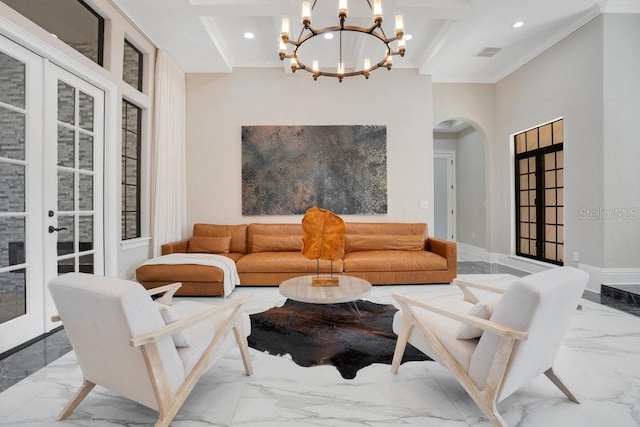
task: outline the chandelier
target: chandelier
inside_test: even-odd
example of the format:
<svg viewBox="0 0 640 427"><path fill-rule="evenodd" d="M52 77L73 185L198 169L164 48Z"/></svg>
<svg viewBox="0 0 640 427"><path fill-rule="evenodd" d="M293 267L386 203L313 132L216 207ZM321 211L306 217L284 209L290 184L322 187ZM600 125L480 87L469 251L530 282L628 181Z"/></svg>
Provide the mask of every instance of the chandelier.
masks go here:
<svg viewBox="0 0 640 427"><path fill-rule="evenodd" d="M302 17L301 22L303 27L297 39L293 40L290 36L291 27L289 17L282 17L282 27L279 42L279 56L281 60L290 59L292 73L301 68L311 73L315 81L319 76L336 77L341 83L343 78L361 75L368 79L372 71L382 67L390 70L392 66L392 58L395 54L403 57L406 51L404 32L403 16L399 13L395 15L395 37L387 37L381 25L383 20L381 0L373 0L373 7L370 0L366 1L373 14L373 24L369 27L344 25L348 15L347 0L338 0L338 15L339 21L338 25L321 28L315 28L311 26L311 14L318 0L314 0L312 6L308 0L302 3ZM361 68L357 65L351 70L346 70L343 58L343 34L346 32L360 33L384 44L385 54L376 62L371 62L370 58L365 58ZM313 60L311 66L303 63L298 56L298 52L305 42L324 34L337 32L339 36L339 59L336 72L332 71L325 66L321 68L317 60ZM397 50L393 51L392 42L397 42ZM293 45L291 53L286 52L288 45Z"/></svg>

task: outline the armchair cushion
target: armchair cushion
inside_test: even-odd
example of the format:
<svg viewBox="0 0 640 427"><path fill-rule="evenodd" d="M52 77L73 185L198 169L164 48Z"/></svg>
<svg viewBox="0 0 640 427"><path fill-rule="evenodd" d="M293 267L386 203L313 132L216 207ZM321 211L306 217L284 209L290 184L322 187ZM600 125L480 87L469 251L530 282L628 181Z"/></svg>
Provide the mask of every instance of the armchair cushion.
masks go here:
<svg viewBox="0 0 640 427"><path fill-rule="evenodd" d="M186 330L191 338L192 345L187 347L177 348L178 354L184 365L185 376L191 372L197 363L216 333L232 311L231 309L220 313L216 316L206 321L193 325ZM171 306L180 318L186 318L211 308L211 306L197 302L191 301L180 301ZM214 352L209 362L211 366L220 358L236 345L236 340L233 334L228 334L222 342L218 350ZM245 338L250 334L251 329L250 318L246 313L242 313L240 317Z"/></svg>
<svg viewBox="0 0 640 427"><path fill-rule="evenodd" d="M456 338L460 340L479 338L482 334L483 330L477 327L470 325L460 323L457 333ZM481 302L477 302L468 310L468 314L487 320L489 320L492 314L492 310L490 306L486 304Z"/></svg>
<svg viewBox="0 0 640 427"><path fill-rule="evenodd" d="M156 301L160 314L165 324L168 325L177 321L181 318L176 311L170 306ZM191 345L191 341L188 330L182 330L172 335L172 337L174 344L177 348L185 347L189 347Z"/></svg>
<svg viewBox="0 0 640 427"><path fill-rule="evenodd" d="M468 370L471 358L477 346L478 339L469 339L461 340L456 338L456 332L461 324L461 322L421 308L414 307L414 311L417 321L424 325L429 325L429 329L453 357L464 371ZM422 333L414 327L409 339L409 343L440 363L444 363L439 358L439 354L433 350L431 346ZM465 313L469 311L473 305L467 302L460 300L443 300L436 303L451 310ZM399 333L403 314L401 310L395 314L393 321L393 329L395 333Z"/></svg>

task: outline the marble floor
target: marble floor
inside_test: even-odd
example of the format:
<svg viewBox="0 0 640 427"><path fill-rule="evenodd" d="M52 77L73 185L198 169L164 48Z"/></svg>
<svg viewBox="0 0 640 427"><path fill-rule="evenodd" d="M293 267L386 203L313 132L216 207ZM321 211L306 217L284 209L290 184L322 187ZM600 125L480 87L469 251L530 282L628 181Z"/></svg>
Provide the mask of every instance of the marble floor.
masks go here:
<svg viewBox="0 0 640 427"><path fill-rule="evenodd" d="M299 367L286 357L272 356L250 349L255 374L249 378L244 375L238 352L231 352L204 376L175 419L173 426L448 426L489 426L487 422L464 391L442 367L433 362L410 362L402 365L397 376L390 374L388 365L375 364L361 370L354 380L344 380L333 366L307 368ZM510 426L640 426L640 318L584 298L582 310L576 312L557 361L557 370L583 402L579 405L570 402L543 376L498 404L498 408ZM97 387L66 421L55 423L56 416L80 384L82 377L73 352L69 352L0 393L0 426L139 426L154 425L156 412ZM391 292L410 294L415 297L435 299L460 294L457 288L446 285L377 287L366 299L380 303L393 303ZM276 288L238 288L233 294L253 294L246 311L253 313L284 303ZM475 264L472 271L467 270L467 279L506 282L514 279L513 272ZM219 298L200 298L197 300L217 305Z"/></svg>

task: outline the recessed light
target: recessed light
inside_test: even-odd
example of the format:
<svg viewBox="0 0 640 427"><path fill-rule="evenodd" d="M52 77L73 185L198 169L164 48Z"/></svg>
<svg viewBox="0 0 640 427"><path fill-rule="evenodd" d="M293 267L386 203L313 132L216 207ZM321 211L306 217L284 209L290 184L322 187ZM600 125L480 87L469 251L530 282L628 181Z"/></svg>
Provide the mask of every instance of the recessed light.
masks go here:
<svg viewBox="0 0 640 427"><path fill-rule="evenodd" d="M512 24L513 29L514 28L521 28L524 24L524 22L522 21L518 21Z"/></svg>
<svg viewBox="0 0 640 427"><path fill-rule="evenodd" d="M331 33L325 33L323 37L328 40L333 39L334 35Z"/></svg>
<svg viewBox="0 0 640 427"><path fill-rule="evenodd" d="M409 41L410 40L414 37L410 34L405 34L404 36L405 40Z"/></svg>
<svg viewBox="0 0 640 427"><path fill-rule="evenodd" d="M256 36L253 33L249 32L245 32L244 35L245 38L248 39L252 39Z"/></svg>

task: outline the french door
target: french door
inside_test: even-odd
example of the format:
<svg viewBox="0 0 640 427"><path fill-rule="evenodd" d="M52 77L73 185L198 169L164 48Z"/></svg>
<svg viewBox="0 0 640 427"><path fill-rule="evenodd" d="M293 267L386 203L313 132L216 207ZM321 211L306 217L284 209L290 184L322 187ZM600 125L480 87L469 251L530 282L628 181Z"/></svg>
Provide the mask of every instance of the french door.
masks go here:
<svg viewBox="0 0 640 427"><path fill-rule="evenodd" d="M5 38L0 37L0 353L10 349L44 333L56 326L48 317L56 311L45 284L56 275L72 271L82 271L100 273L104 271L102 202L103 188L103 146L104 92Z"/></svg>

